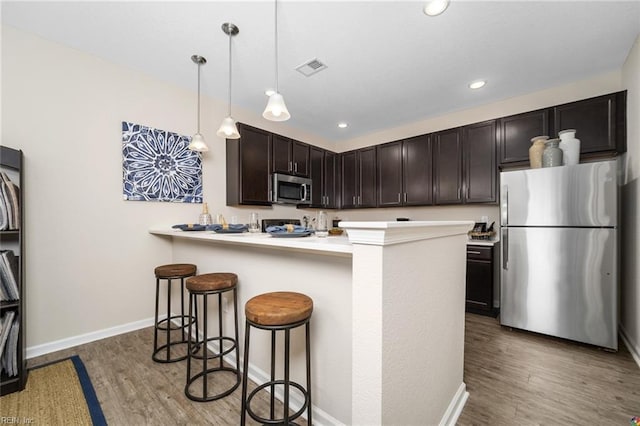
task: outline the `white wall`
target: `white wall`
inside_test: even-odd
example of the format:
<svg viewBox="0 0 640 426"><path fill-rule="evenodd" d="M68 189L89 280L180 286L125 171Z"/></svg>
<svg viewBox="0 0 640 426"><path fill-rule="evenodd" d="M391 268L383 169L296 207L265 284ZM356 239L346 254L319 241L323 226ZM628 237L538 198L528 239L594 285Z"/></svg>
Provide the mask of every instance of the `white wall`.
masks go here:
<svg viewBox="0 0 640 426"><path fill-rule="evenodd" d="M122 201L121 121L130 121L186 135L195 133L196 117L195 77L192 91L182 89L134 70L119 66L5 25L2 29L2 145L24 150L25 159L27 348L153 317L154 287L153 267L171 260L170 247L146 231L151 226L196 222L201 209L201 204L161 203ZM242 219L256 209L265 217L301 217L303 213L291 207L237 209L226 207L225 180L225 142L214 135L226 111L226 104L204 98L202 106L202 129L211 150L203 156L204 197L213 213L236 214ZM325 147L331 146L327 141L241 111L233 111L237 119ZM184 57L185 66L195 67L188 57Z"/></svg>
<svg viewBox="0 0 640 426"><path fill-rule="evenodd" d="M640 253L638 245L640 240L640 217L639 213L640 195L640 123L638 119L640 115L640 37L638 37L622 69L622 80L623 88L627 90L627 151L625 161L622 193L623 197L622 227L622 284L621 307L621 324L623 333L635 353L636 360L640 365L640 261Z"/></svg>

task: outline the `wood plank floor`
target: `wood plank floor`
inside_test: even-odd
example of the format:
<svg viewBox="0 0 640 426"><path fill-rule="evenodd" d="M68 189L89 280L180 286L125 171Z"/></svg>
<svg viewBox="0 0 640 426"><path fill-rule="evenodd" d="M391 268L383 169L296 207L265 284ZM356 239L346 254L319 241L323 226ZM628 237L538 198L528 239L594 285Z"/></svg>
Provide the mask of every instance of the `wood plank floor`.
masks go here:
<svg viewBox="0 0 640 426"><path fill-rule="evenodd" d="M497 319L467 313L465 340L465 364L464 379L470 396L459 420L458 425L629 425L632 416L640 416L640 369L622 342L617 353L608 352L591 346L500 326Z"/></svg>
<svg viewBox="0 0 640 426"><path fill-rule="evenodd" d="M622 343L618 353L610 353L593 347L530 333L500 327L497 319L467 313L465 347L465 367L464 378L470 395L458 425L571 425L584 424L607 425L628 425L631 417L640 414L640 370ZM192 402L183 395L186 363L160 364L151 361L152 327L75 347L29 360L29 367L76 354L80 355L91 377L107 421L111 425L163 425L186 424L238 425L239 419L241 389L221 400L207 403ZM264 398L258 401L257 409L265 409L268 401Z"/></svg>

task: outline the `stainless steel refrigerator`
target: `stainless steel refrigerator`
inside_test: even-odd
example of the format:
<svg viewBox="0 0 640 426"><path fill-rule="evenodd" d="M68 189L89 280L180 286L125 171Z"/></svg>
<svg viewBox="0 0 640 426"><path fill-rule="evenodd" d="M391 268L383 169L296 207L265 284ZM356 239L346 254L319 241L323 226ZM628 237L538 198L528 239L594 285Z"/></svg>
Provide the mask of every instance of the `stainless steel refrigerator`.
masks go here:
<svg viewBox="0 0 640 426"><path fill-rule="evenodd" d="M617 350L618 292L618 205L617 162L613 160L569 166L501 172L501 305L500 320L503 325L587 343Z"/></svg>

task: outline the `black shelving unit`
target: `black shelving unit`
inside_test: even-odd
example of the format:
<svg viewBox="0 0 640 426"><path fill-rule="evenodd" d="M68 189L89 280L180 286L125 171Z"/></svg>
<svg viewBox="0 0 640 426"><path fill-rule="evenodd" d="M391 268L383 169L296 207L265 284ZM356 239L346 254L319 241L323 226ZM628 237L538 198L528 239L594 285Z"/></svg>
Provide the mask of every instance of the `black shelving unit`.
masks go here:
<svg viewBox="0 0 640 426"><path fill-rule="evenodd" d="M0 230L0 250L12 249L18 261L18 274L17 279L19 295L19 300L0 301L0 316L4 316L8 311L15 311L14 321L19 321L19 326L17 348L17 356L18 374L14 376L9 376L4 369L0 375L0 395L4 395L25 389L27 379L26 358L25 350L26 346L25 330L26 326L25 301L25 279L24 208L24 190L23 157L22 151L0 145L0 170L12 176L17 176L18 180L13 182L18 186L19 206L19 229Z"/></svg>

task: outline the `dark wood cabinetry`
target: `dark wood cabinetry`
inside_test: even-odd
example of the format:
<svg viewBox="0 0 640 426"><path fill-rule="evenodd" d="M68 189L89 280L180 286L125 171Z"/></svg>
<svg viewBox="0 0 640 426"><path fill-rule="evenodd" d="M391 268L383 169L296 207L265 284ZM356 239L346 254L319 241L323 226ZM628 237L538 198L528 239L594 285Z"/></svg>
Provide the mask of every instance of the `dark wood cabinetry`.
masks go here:
<svg viewBox="0 0 640 426"><path fill-rule="evenodd" d="M567 129L577 129L576 137L581 140L580 153L588 157L598 153L607 153L622 152L626 150L626 129L624 123L624 116L620 120L620 115L624 113L626 101L626 91L556 106L553 110L553 135L557 135L559 131Z"/></svg>
<svg viewBox="0 0 640 426"><path fill-rule="evenodd" d="M373 146L357 150L346 152L341 155L341 208L376 207L376 147Z"/></svg>
<svg viewBox="0 0 640 426"><path fill-rule="evenodd" d="M269 132L243 124L239 124L240 139L230 139L226 140L227 205L271 205L271 183L270 176L271 172L272 136Z"/></svg>
<svg viewBox="0 0 640 426"><path fill-rule="evenodd" d="M304 143L287 138L279 135L273 134L272 139L272 171L275 173L283 173L305 177L309 177L310 163L310 146Z"/></svg>
<svg viewBox="0 0 640 426"><path fill-rule="evenodd" d="M310 149L310 177L312 180L312 203L309 207L324 208L338 208L338 200L336 194L337 158L337 154L320 148L311 146Z"/></svg>
<svg viewBox="0 0 640 426"><path fill-rule="evenodd" d="M435 133L433 137L434 189L434 198L435 204L462 204L462 132L460 128Z"/></svg>
<svg viewBox="0 0 640 426"><path fill-rule="evenodd" d="M463 153L463 178L464 185L463 198L465 203L495 203L497 199L497 175L496 152L496 124L495 120L484 122L463 127L462 149Z"/></svg>
<svg viewBox="0 0 640 426"><path fill-rule="evenodd" d="M9 334L6 339L3 350L5 357L9 358L15 350L15 374L9 375L9 369L3 368L0 374L0 396L23 390L27 382L26 349L25 273L24 224L24 187L23 156L22 151L0 145L0 169L8 178L12 187L11 191L6 187L8 192L16 191L17 201L16 213L13 225L7 226L7 230L0 230L0 248L10 265L10 271L3 270L3 276L11 275L15 281L18 298L8 297L0 299L0 316L5 322L3 326L9 327ZM12 317L11 324L7 322ZM12 215L11 210L7 215Z"/></svg>
<svg viewBox="0 0 640 426"><path fill-rule="evenodd" d="M466 311L485 314L494 314L493 301L494 277L494 246L467 245L466 297Z"/></svg>
<svg viewBox="0 0 640 426"><path fill-rule="evenodd" d="M624 91L563 104L498 119L500 154L500 164L502 168L529 166L528 150L531 145L531 138L541 135L547 135L551 138L557 137L559 131L567 129L576 129L576 136L581 142L580 156L581 160L611 156L626 151L626 91Z"/></svg>
<svg viewBox="0 0 640 426"><path fill-rule="evenodd" d="M432 152L430 135L423 135L400 141L378 145L377 154L378 207L418 205L427 205L432 204L433 197L432 172Z"/></svg>
<svg viewBox="0 0 640 426"><path fill-rule="evenodd" d="M550 135L550 113L549 109L543 109L502 118L498 120L498 126L500 145L500 164L510 163L529 162L529 149L532 137L543 135Z"/></svg>

